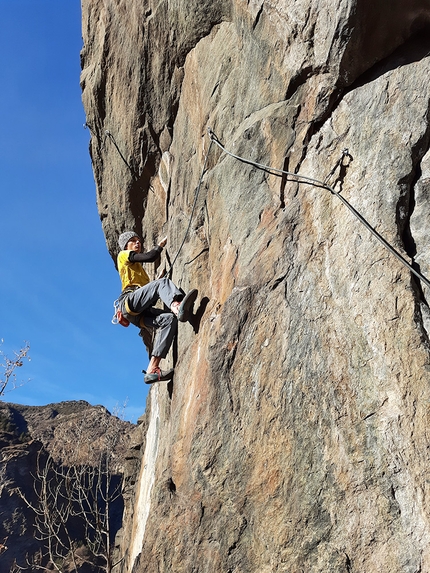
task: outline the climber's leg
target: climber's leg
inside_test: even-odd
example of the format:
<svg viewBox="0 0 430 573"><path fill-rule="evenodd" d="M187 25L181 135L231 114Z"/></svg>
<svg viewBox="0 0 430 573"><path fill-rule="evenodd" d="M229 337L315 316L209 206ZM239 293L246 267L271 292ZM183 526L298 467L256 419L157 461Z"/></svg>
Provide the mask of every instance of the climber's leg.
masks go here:
<svg viewBox="0 0 430 573"><path fill-rule="evenodd" d="M169 279L165 278L153 281L145 285L128 294L127 300L130 310L138 314L145 312L149 308L155 305L159 298L170 309L174 301L181 300L184 298L184 293L175 286Z"/></svg>
<svg viewBox="0 0 430 573"><path fill-rule="evenodd" d="M173 313L164 312L160 309L152 309L149 313L143 315L141 319L145 325L154 328L156 331L155 339L147 372L144 378L145 382L148 383L171 379L173 374L173 369L166 371L160 370L160 360L166 357L177 331L177 320Z"/></svg>

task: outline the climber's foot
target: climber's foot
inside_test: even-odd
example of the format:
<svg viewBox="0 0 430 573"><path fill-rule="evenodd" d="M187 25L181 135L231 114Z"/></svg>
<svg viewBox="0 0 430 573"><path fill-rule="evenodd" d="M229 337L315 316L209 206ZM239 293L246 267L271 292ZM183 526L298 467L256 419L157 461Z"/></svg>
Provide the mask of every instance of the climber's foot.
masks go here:
<svg viewBox="0 0 430 573"><path fill-rule="evenodd" d="M184 298L181 302L178 311L177 317L180 322L186 322L189 318L190 312L193 306L198 294L198 289L192 289Z"/></svg>
<svg viewBox="0 0 430 573"><path fill-rule="evenodd" d="M145 373L144 380L145 384L150 384L158 382L171 380L174 373L174 369L171 369L164 371L157 367L154 372L150 372L141 371Z"/></svg>

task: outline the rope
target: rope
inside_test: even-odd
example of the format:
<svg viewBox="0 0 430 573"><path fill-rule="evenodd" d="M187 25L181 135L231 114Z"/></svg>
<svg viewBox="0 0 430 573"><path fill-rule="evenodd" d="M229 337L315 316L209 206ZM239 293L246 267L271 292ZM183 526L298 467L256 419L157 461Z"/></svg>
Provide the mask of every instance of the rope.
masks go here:
<svg viewBox="0 0 430 573"><path fill-rule="evenodd" d="M193 204L187 228L182 241L178 250L167 272L167 275L170 279L173 269L173 267L184 245L190 229L195 209L203 180L204 175L206 171L206 167L208 158L211 150L212 144L215 142L211 139L209 147L207 152L202 170L198 184L196 188L195 193Z"/></svg>
<svg viewBox="0 0 430 573"><path fill-rule="evenodd" d="M118 145L114 137L110 131L105 129L105 133L107 137L111 140L117 151L123 161L128 168L131 173L132 177L136 180L136 177L134 171L130 165L125 158Z"/></svg>
<svg viewBox="0 0 430 573"><path fill-rule="evenodd" d="M208 132L211 142L213 142L224 152L235 159L277 176L287 176L294 177L296 182L308 184L328 190L340 200L349 210L370 232L375 238L411 272L427 286L430 288L430 281L418 271L383 237L375 230L353 206L338 192L325 182L329 180L335 170L342 162L344 156L349 155L348 149L344 149L341 157L329 174L324 182L320 180L284 170L278 169L252 161L234 154L225 148L221 143L211 128L208 128Z"/></svg>
<svg viewBox="0 0 430 573"><path fill-rule="evenodd" d="M125 158L118 145L114 137L110 131L109 130L105 130L105 134L112 142L121 158L130 171L132 175L134 180L136 180L136 176L134 171L132 167L130 165ZM86 122L87 123L83 124L84 129L88 129L90 132L92 136L96 136L91 125Z"/></svg>

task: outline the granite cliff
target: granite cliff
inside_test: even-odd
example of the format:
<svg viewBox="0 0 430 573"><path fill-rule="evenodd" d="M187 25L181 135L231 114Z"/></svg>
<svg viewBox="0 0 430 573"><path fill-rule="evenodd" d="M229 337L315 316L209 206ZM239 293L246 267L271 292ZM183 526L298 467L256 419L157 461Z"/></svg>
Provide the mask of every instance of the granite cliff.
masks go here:
<svg viewBox="0 0 430 573"><path fill-rule="evenodd" d="M174 263L172 279L184 289L199 288L194 324L181 325L172 362L176 366L173 384L152 386L146 411L128 458L125 515L117 549L123 573L198 573L347 572L430 573L430 482L427 475L429 456L430 365L428 287L375 239L334 194L318 184L296 183L293 177L278 177L232 158L210 143L207 128L211 128L225 147L240 157L330 183L418 271L429 278L430 160L429 96L430 92L430 0L317 0L83 0L82 88L100 216L110 254L115 260L117 235L129 227L142 234L148 249L164 234L169 241L160 265ZM199 194L195 194L206 158L206 168Z"/></svg>

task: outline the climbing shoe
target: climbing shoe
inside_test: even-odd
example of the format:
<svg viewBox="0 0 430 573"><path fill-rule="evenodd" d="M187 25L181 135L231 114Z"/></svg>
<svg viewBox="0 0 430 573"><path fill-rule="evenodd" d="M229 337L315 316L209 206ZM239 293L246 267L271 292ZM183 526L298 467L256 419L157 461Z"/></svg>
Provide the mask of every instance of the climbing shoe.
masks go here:
<svg viewBox="0 0 430 573"><path fill-rule="evenodd" d="M197 289L192 289L184 298L181 303L179 307L178 314L178 320L181 322L185 322L189 319L190 311L192 308L197 297L198 293Z"/></svg>
<svg viewBox="0 0 430 573"><path fill-rule="evenodd" d="M141 371L145 374L144 381L146 384L150 384L158 382L171 380L173 376L174 372L173 368L165 371L160 370L162 369L157 368L155 372L151 373L148 373L143 370Z"/></svg>

